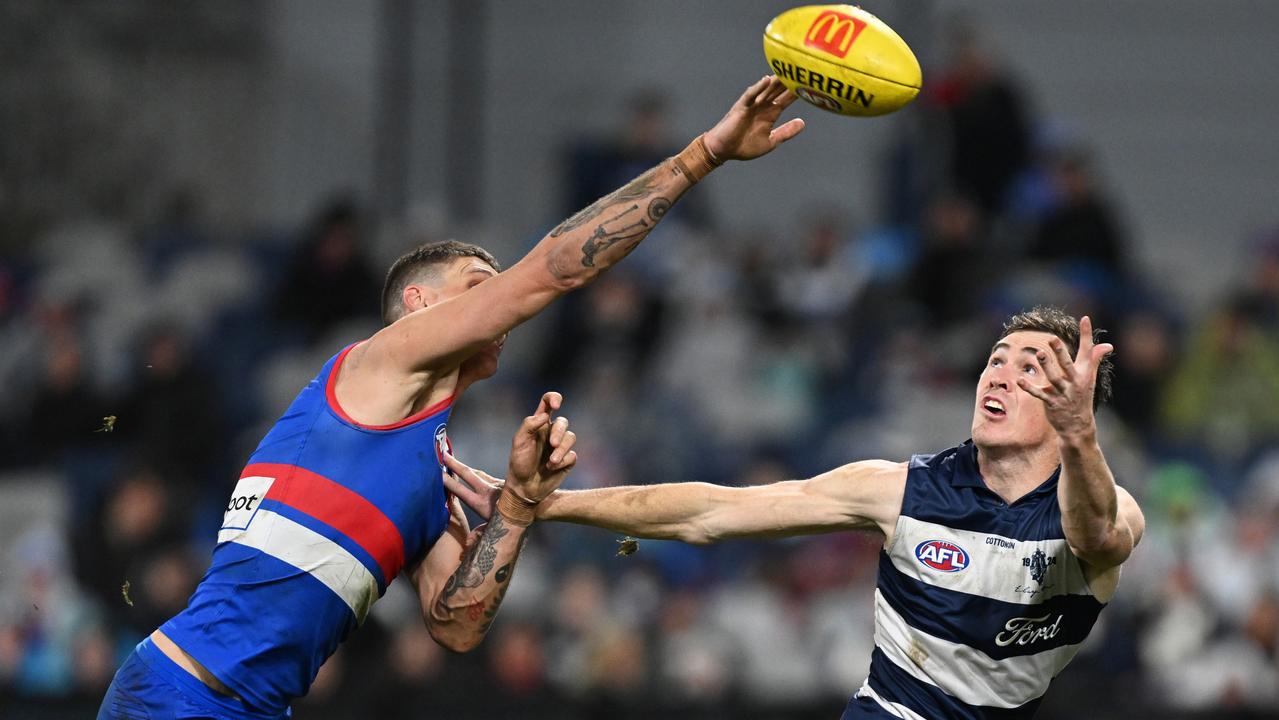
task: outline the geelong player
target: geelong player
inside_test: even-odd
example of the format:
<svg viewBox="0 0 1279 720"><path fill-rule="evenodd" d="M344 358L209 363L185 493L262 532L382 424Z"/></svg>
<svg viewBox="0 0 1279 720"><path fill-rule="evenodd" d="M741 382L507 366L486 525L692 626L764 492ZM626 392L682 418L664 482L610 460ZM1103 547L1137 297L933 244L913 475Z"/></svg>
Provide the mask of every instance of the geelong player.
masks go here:
<svg viewBox="0 0 1279 720"><path fill-rule="evenodd" d="M875 596L875 645L869 677L850 702L843 717L946 718L1022 718L1032 716L1050 681L1069 663L1117 587L1121 567L1144 532L1144 517L1132 497L1115 483L1098 443L1093 408L1109 394L1109 344L1095 344L1091 322L1049 307L1012 316L992 350L976 389L970 441L935 454L914 456L909 462L870 460L852 463L809 479L743 488L684 483L553 493L537 508L537 518L595 525L638 536L707 543L730 538L782 536L843 530L870 530L884 535ZM445 485L484 514L498 497L497 481L448 457L445 463L471 486L447 475Z"/></svg>
<svg viewBox="0 0 1279 720"><path fill-rule="evenodd" d="M724 160L760 157L804 129L799 118L774 127L782 111L796 99L774 77L764 78L747 89L720 121L681 152L557 226L528 255L503 273L487 250L454 241L424 246L398 259L389 272L382 300L384 329L329 359L262 441L245 468L229 502L210 566L186 608L141 643L117 674L99 713L102 718L288 717L290 701L306 693L321 664L365 618L371 605L401 571L419 595L424 622L435 640L462 652L479 644L498 609L538 503L557 486L576 459L565 419L551 420L562 399L549 392L515 439L507 482L484 529L470 534L457 504L451 507L440 478L449 449L445 427L454 402L471 384L494 374L506 334L564 293L584 285L635 248L681 195Z"/></svg>

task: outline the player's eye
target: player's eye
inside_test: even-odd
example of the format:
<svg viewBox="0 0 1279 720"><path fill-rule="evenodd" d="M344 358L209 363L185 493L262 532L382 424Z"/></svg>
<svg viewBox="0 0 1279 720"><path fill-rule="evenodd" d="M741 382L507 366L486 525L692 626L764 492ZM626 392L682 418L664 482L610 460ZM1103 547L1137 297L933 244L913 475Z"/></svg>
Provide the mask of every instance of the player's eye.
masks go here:
<svg viewBox="0 0 1279 720"><path fill-rule="evenodd" d="M1003 363L1002 359L996 357L992 357L989 363L991 367L1000 367Z"/></svg>
<svg viewBox="0 0 1279 720"><path fill-rule="evenodd" d="M1034 365L1029 363L1024 366L1023 370L1029 374L1037 374L1037 367Z"/></svg>

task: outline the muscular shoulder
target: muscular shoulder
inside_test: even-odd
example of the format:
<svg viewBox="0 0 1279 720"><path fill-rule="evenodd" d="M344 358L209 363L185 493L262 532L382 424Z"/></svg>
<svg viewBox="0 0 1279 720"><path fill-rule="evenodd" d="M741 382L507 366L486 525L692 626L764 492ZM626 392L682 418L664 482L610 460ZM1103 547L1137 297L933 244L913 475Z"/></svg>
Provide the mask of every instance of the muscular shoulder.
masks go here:
<svg viewBox="0 0 1279 720"><path fill-rule="evenodd" d="M840 504L844 511L850 516L867 520L887 535L891 534L901 510L909 466L908 462L897 462L885 460L863 460L845 465L813 478L810 482L811 491L819 493Z"/></svg>

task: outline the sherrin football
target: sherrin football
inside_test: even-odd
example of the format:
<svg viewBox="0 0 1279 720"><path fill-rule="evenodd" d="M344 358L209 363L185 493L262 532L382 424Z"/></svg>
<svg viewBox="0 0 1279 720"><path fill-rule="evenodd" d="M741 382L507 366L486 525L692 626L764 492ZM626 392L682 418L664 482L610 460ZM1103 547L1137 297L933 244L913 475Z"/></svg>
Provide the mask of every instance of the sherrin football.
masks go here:
<svg viewBox="0 0 1279 720"><path fill-rule="evenodd" d="M816 5L795 8L778 15L765 28L763 41L766 58L774 73L801 98L822 109L849 116L878 116L898 110L915 98L921 87L922 77L919 63L905 41L887 25L869 12L850 5Z"/></svg>

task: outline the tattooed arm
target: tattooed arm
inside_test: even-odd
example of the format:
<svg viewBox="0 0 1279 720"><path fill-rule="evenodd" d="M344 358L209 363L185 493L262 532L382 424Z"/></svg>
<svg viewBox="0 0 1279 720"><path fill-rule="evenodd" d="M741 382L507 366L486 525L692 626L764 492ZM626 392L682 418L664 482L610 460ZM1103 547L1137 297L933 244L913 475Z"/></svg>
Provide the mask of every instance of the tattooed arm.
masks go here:
<svg viewBox="0 0 1279 720"><path fill-rule="evenodd" d="M409 576L418 593L424 621L432 637L441 645L456 652L466 652L477 646L485 636L506 593L516 561L527 537L527 526L514 525L497 512L487 524L467 534L465 527L466 520L455 498L451 503L450 528Z"/></svg>
<svg viewBox="0 0 1279 720"><path fill-rule="evenodd" d="M376 334L368 349L400 371L418 372L453 366L539 312L560 295L590 282L600 273L627 255L644 239L672 206L695 183L688 166L677 158L670 158L561 223L511 268L457 296L408 315ZM703 135L705 149L717 161L753 159L767 153L802 130L804 121L796 119L774 127L781 113L796 97L771 75L749 87L717 124Z"/></svg>
<svg viewBox="0 0 1279 720"><path fill-rule="evenodd" d="M514 437L506 486L488 523L468 534L465 517L456 498L450 502L450 527L410 576L417 591L427 629L438 643L456 652L468 652L481 642L492 623L506 593L538 503L556 489L576 462L575 434L568 430L568 420L562 416L551 419L563 402L558 392L545 393L535 413L525 419Z"/></svg>

